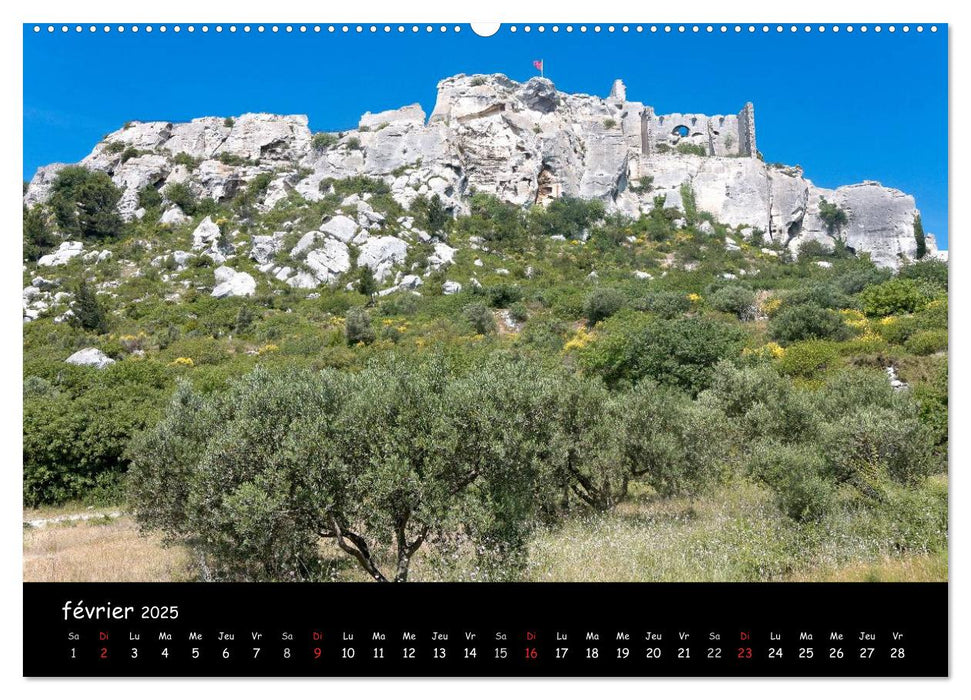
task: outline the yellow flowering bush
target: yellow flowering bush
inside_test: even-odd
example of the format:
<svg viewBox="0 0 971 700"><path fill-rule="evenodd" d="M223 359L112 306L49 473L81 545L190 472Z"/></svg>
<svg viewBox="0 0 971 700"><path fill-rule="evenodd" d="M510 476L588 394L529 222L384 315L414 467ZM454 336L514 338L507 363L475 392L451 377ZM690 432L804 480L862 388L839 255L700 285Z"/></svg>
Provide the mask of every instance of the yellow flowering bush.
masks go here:
<svg viewBox="0 0 971 700"><path fill-rule="evenodd" d="M185 367L193 367L194 365L192 358L188 357L178 357L170 363L169 362L170 366Z"/></svg>
<svg viewBox="0 0 971 700"><path fill-rule="evenodd" d="M782 299L778 297L770 297L762 302L761 309L764 314L768 316L774 315L780 308L782 304Z"/></svg>
<svg viewBox="0 0 971 700"><path fill-rule="evenodd" d="M583 349L592 342L595 336L585 328L581 326L575 333L566 343L564 346L565 351L578 350Z"/></svg>
<svg viewBox="0 0 971 700"><path fill-rule="evenodd" d="M871 333L868 320L862 312L854 309L841 309L840 313L843 318L845 324L852 329L857 334L864 334Z"/></svg>
<svg viewBox="0 0 971 700"><path fill-rule="evenodd" d="M753 356L761 358L777 360L783 358L785 354L785 348L773 341L757 348L744 348L741 353L746 356Z"/></svg>

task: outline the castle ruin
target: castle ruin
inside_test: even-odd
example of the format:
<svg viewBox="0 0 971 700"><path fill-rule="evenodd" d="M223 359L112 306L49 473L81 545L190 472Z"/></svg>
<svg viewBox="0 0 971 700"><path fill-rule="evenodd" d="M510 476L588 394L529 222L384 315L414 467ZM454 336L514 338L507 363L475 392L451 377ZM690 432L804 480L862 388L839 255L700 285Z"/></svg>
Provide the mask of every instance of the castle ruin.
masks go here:
<svg viewBox="0 0 971 700"><path fill-rule="evenodd" d="M641 153L646 156L679 152L679 146L690 145L692 151L709 156L734 157L757 157L754 115L754 105L750 102L746 103L738 114L712 116L694 113L674 113L659 115L655 113L652 107L626 101L626 89L624 83L619 79L614 82L607 100L616 104L642 108L640 114Z"/></svg>
<svg viewBox="0 0 971 700"><path fill-rule="evenodd" d="M682 143L705 149L705 155L732 157L757 157L754 118L754 105L749 101L737 115L672 114L656 115L651 107L645 107L641 117L642 152L647 156L676 152Z"/></svg>

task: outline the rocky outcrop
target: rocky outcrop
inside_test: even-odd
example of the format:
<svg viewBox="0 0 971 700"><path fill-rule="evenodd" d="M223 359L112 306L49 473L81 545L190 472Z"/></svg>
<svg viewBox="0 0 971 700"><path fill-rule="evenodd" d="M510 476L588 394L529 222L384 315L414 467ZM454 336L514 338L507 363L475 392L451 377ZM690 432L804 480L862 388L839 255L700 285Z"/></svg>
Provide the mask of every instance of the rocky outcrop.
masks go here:
<svg viewBox="0 0 971 700"><path fill-rule="evenodd" d="M70 364L82 366L91 366L102 369L115 362L115 361L100 350L92 347L83 349L76 352L67 358L65 362Z"/></svg>
<svg viewBox="0 0 971 700"><path fill-rule="evenodd" d="M78 241L67 241L60 244L57 250L38 259L37 264L42 267L49 267L65 265L74 258L82 254L83 250L83 244Z"/></svg>
<svg viewBox="0 0 971 700"><path fill-rule="evenodd" d="M754 107L747 102L736 115L658 114L641 102L629 101L625 85L616 80L607 97L559 92L550 80L539 77L520 83L500 75L456 75L439 82L436 104L428 119L419 104L363 115L355 129L333 135L315 146L305 115L246 114L233 118L203 117L187 123L133 122L107 136L80 165L107 173L124 192L118 209L125 218L139 217L138 190L185 182L198 196L226 202L261 173L273 176L257 205L263 212L296 193L313 202L322 197L321 182L361 175L385 180L397 202L407 207L417 196L438 196L451 213L463 213L473 189L525 207L567 195L602 200L609 210L636 216L650 210L659 196L666 206L683 208L682 187L690 187L697 206L731 227L761 233L796 250L803 241L818 240L830 246L839 238L858 252L869 252L877 264L893 267L916 252L912 223L917 211L913 197L871 181L829 190L815 186L798 167L768 166L756 157ZM367 204L366 194L344 200L343 212L321 225L320 233L347 246L358 246L360 255L382 278L403 261L411 231L403 226L391 226ZM341 252L332 245L309 261L310 268L285 272L300 285L334 280L343 266ZM23 195L27 207L45 202L61 163L40 168ZM818 216L820 196L845 210L849 223L839 231L828 230ZM184 213L167 204L162 223L181 226ZM228 252L207 244L208 253L221 264ZM267 266L268 256L256 251L254 258ZM284 269L273 265L266 270L278 277ZM136 149L136 155L123 158L121 149ZM935 253L933 237L928 234L928 249ZM415 231L422 243L430 237Z"/></svg>
<svg viewBox="0 0 971 700"><path fill-rule="evenodd" d="M222 266L216 269L214 273L216 284L210 295L217 298L247 296L252 296L256 290L256 281L249 273L237 271L226 266Z"/></svg>

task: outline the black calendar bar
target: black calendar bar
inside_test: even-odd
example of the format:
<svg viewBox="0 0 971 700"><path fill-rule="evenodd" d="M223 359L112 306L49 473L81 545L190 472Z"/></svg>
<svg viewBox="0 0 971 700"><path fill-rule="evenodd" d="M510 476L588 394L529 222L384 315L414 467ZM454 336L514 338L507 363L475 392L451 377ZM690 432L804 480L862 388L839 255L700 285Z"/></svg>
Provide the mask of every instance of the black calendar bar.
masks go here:
<svg viewBox="0 0 971 700"><path fill-rule="evenodd" d="M635 676L944 676L948 675L948 589L945 583L609 584L142 584L24 583L24 675L29 676Z"/></svg>

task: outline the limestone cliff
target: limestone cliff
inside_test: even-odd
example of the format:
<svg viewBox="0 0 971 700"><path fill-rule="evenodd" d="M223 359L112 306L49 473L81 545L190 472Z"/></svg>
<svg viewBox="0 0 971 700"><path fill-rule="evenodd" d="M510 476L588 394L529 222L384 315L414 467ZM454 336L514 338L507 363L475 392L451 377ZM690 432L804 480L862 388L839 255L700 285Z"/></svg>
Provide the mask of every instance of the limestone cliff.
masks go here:
<svg viewBox="0 0 971 700"><path fill-rule="evenodd" d="M635 216L663 201L666 206L681 207L683 185L691 186L698 207L742 232L758 229L771 239L796 249L802 241L815 239L829 246L839 237L855 251L868 252L877 264L893 268L915 255L914 218L918 213L913 196L870 181L829 190L817 187L798 168L768 165L758 157L753 105L747 104L736 114L710 116L694 114L657 115L650 106L628 100L623 84L617 81L607 98L558 92L550 80L536 77L523 84L499 75L452 76L439 84L436 106L428 119L419 104L362 116L357 128L314 141L306 116L247 114L231 119L204 117L187 123L133 122L108 135L80 164L109 174L124 193L118 208L125 218L139 217L138 190L148 185L160 188L183 181L199 196L225 200L262 172L274 177L258 206L268 209L295 191L311 201L321 198L320 182L363 174L388 181L395 199L406 206L418 195L438 194L454 213L462 212L472 191L490 192L512 203L528 205L563 196L601 199L612 210ZM61 163L39 168L23 198L28 207L45 200ZM837 230L828 230L818 211L822 198L846 211L848 223ZM333 251L322 264L326 279L342 259L343 251ZM933 236L927 235L928 253L936 253ZM179 222L178 210L165 213L173 224Z"/></svg>

